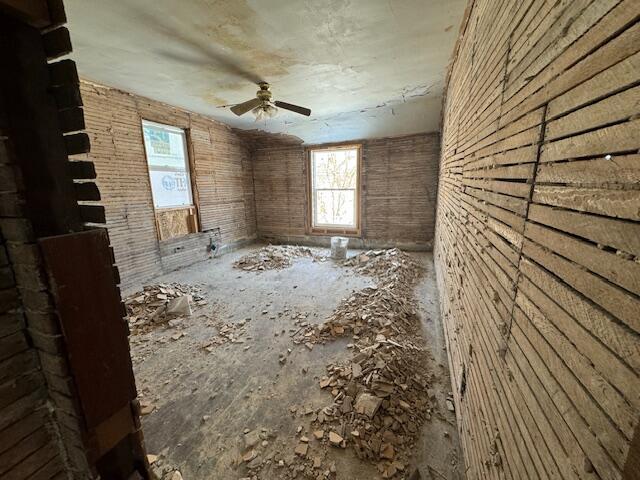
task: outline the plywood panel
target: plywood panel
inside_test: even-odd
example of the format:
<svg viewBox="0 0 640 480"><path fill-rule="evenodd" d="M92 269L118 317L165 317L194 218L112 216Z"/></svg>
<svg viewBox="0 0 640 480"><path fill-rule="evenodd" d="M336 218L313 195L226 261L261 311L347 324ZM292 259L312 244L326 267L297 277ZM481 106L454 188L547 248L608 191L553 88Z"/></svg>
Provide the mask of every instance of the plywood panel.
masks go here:
<svg viewBox="0 0 640 480"><path fill-rule="evenodd" d="M198 231L195 206L186 208L166 209L159 209L155 211L158 234L160 240L167 240L173 238L178 238Z"/></svg>

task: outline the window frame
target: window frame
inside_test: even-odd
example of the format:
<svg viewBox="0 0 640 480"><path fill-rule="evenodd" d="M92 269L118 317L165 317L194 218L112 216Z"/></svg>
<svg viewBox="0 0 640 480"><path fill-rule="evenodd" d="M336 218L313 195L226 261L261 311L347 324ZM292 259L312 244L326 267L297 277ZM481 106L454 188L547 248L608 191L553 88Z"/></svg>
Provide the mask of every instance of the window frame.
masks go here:
<svg viewBox="0 0 640 480"><path fill-rule="evenodd" d="M306 172L307 194L306 225L307 234L314 235L325 236L329 235L360 236L362 225L361 205L362 191L362 144L347 143L349 144L336 144L315 146L311 146L306 149ZM324 151L335 151L337 150L356 150L357 172L356 176L355 197L354 201L355 209L355 227L327 226L318 226L314 225L314 196L315 190L313 186L313 170L312 166L313 156L313 152Z"/></svg>
<svg viewBox="0 0 640 480"><path fill-rule="evenodd" d="M154 221L156 228L156 235L159 242L169 242L181 239L187 236L196 234L201 231L201 225L197 185L195 179L192 146L190 133L190 129L176 124L174 125L161 122L147 118L140 117L140 125L144 155L144 159L149 183L149 190L151 197L151 202L154 213ZM155 126L175 130L180 130L183 136L185 159L185 163L190 191L191 204L179 206L156 207L151 179L151 175L144 132L145 125ZM159 216L163 213L180 210L187 210L192 232L173 237L163 238L161 232L159 220Z"/></svg>

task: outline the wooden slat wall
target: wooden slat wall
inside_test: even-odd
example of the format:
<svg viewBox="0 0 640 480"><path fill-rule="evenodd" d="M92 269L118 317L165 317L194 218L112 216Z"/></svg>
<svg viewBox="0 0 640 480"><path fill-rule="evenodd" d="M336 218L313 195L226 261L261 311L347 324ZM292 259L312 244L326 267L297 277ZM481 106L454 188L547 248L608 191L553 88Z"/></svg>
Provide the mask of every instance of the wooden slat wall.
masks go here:
<svg viewBox="0 0 640 480"><path fill-rule="evenodd" d="M435 224L435 207L437 190L439 143L439 134L433 133L386 139L366 140L363 145L364 183L365 187L363 211L365 234L367 239L431 245Z"/></svg>
<svg viewBox="0 0 640 480"><path fill-rule="evenodd" d="M258 235L272 237L282 236L287 237L305 235L305 189L306 182L305 171L305 149L300 145L284 145L258 148L253 153L254 184L256 199L256 211Z"/></svg>
<svg viewBox="0 0 640 480"><path fill-rule="evenodd" d="M640 124L640 3L635 0L525 0L475 0L470 3L450 72L444 110L435 253L457 414L468 478L541 478L604 479L639 478L630 463L638 453L640 394Z"/></svg>
<svg viewBox="0 0 640 480"><path fill-rule="evenodd" d="M248 145L227 126L208 118L118 90L83 82L82 93L87 130L91 138L92 148L89 157L95 164L98 184L103 197L109 231L124 289L140 284L160 273L206 258L207 239L196 240L185 236L184 244L171 240L172 251L179 252L167 257L158 242L154 220L154 213L142 135L141 120L145 119L188 129L191 147L190 154L196 186L194 194L199 200L199 211L202 230L221 228L222 243L226 245L255 237L255 211L253 195L252 167Z"/></svg>
<svg viewBox="0 0 640 480"><path fill-rule="evenodd" d="M363 186L362 215L362 238L370 241L401 242L430 248L435 224L435 200L437 188L439 144L439 134L433 133L360 141L363 146L362 182ZM305 148L300 145L258 145L253 154L258 232L261 237L300 240L305 236L306 189Z"/></svg>

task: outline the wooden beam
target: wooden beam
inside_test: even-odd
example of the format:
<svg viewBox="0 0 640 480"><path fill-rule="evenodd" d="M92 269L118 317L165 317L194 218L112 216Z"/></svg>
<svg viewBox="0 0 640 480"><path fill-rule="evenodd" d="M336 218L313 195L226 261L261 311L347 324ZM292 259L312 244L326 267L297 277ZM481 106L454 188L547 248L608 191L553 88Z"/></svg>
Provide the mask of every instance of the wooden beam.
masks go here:
<svg viewBox="0 0 640 480"><path fill-rule="evenodd" d="M51 20L47 0L0 0L0 11L7 13L36 28L44 28L52 24Z"/></svg>

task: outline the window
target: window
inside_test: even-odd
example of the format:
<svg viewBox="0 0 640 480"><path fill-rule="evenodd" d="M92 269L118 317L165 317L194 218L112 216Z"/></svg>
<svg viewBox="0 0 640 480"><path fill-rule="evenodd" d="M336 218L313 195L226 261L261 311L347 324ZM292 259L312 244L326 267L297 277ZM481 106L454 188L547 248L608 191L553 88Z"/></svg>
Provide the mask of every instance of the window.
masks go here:
<svg viewBox="0 0 640 480"><path fill-rule="evenodd" d="M189 234L197 231L196 211L193 199L187 152L186 134L183 129L143 120L142 125L144 142L158 233L161 240Z"/></svg>
<svg viewBox="0 0 640 480"><path fill-rule="evenodd" d="M360 146L349 146L324 149L311 149L310 154L310 165L311 227L312 233L326 234L331 233L358 234L359 228L359 176Z"/></svg>
<svg viewBox="0 0 640 480"><path fill-rule="evenodd" d="M185 132L179 128L143 121L144 140L154 205L157 208L166 208L188 206L192 205L192 196L188 165Z"/></svg>

